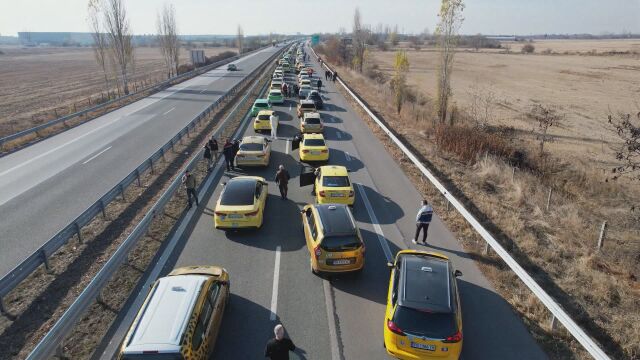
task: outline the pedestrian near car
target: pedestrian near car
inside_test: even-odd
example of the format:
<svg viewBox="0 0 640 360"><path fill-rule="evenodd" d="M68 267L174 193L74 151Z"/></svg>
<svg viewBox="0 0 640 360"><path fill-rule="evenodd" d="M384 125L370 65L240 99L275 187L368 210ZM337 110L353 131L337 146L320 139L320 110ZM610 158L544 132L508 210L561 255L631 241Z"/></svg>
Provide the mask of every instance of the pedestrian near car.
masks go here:
<svg viewBox="0 0 640 360"><path fill-rule="evenodd" d="M217 162L218 158L219 146L217 140L212 136L208 143L210 149L214 158L214 162Z"/></svg>
<svg viewBox="0 0 640 360"><path fill-rule="evenodd" d="M270 122L271 137L272 139L276 139L277 135L278 120L274 112L273 111L269 118Z"/></svg>
<svg viewBox="0 0 640 360"><path fill-rule="evenodd" d="M322 82L319 78L317 81L317 84L318 92L321 92Z"/></svg>
<svg viewBox="0 0 640 360"><path fill-rule="evenodd" d="M288 87L286 83L283 83L282 88L282 90L284 97L288 97Z"/></svg>
<svg viewBox="0 0 640 360"><path fill-rule="evenodd" d="M289 360L289 352L295 350L295 346L290 339L285 337L285 333L284 328L281 324L277 324L274 329L274 333L275 337L269 340L266 345L265 352L264 356L272 360Z"/></svg>
<svg viewBox="0 0 640 360"><path fill-rule="evenodd" d="M278 171L276 172L275 179L276 184L278 184L281 196L283 200L287 199L288 187L288 182L290 179L290 175L283 165L279 165Z"/></svg>
<svg viewBox="0 0 640 360"><path fill-rule="evenodd" d="M209 144L207 142L204 147L204 158L207 162L207 171L210 171L213 165L212 154Z"/></svg>
<svg viewBox="0 0 640 360"><path fill-rule="evenodd" d="M225 159L226 167L227 171L230 171L234 169L233 159L234 159L233 145L230 140L231 139L227 139L226 142L223 147L223 154Z"/></svg>
<svg viewBox="0 0 640 360"><path fill-rule="evenodd" d="M233 143L233 158L235 159L236 156L239 151L240 145L240 140L238 139L234 139L232 145Z"/></svg>
<svg viewBox="0 0 640 360"><path fill-rule="evenodd" d="M196 190L196 180L194 175L188 170L186 170L182 178L182 182L185 186L187 194L188 202L188 208L190 209L192 206L192 196L195 200L196 206L199 206L199 202Z"/></svg>
<svg viewBox="0 0 640 360"><path fill-rule="evenodd" d="M416 232L413 240L411 241L416 245L421 231L423 231L422 242L424 244L426 244L427 235L429 226L432 219L433 212L433 208L429 204L427 200L423 200L422 205L418 212L416 216Z"/></svg>

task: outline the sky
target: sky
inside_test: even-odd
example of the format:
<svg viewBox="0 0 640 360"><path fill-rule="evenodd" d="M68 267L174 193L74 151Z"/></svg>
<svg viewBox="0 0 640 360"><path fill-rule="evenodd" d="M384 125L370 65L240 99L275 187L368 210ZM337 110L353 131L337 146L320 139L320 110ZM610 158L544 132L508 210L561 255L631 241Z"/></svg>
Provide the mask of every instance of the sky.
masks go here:
<svg viewBox="0 0 640 360"><path fill-rule="evenodd" d="M359 6L363 23L373 25L381 24L398 25L399 30L408 33L420 33L426 28L431 31L435 28L440 0L207 0L124 0L134 34L151 34L155 32L156 13L167 3L173 3L176 9L178 26L180 34L235 34L238 25L242 26L246 35L273 33L293 34L298 33L337 32L340 28L351 29L354 10ZM462 34L514 34L518 35L556 33L582 33L601 34L606 32L617 33L624 31L640 33L640 0L466 0L465 19L461 30ZM0 35L14 35L21 31L59 31L88 32L88 26L86 20L87 0L0 0Z"/></svg>

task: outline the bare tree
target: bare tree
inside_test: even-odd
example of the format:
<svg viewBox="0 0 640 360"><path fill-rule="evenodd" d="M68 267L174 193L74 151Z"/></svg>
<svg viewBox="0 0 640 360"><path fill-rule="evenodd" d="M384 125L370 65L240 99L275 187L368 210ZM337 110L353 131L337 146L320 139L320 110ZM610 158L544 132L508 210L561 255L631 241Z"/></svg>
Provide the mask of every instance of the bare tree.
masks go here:
<svg viewBox="0 0 640 360"><path fill-rule="evenodd" d="M239 25L238 24L237 32L236 45L238 49L238 54L242 54L243 52L244 36L242 27Z"/></svg>
<svg viewBox="0 0 640 360"><path fill-rule="evenodd" d="M103 72L105 83L105 88L108 92L110 86L108 66L109 56L108 51L109 45L107 36L104 32L101 21L101 8L98 0L89 0L88 5L88 20L91 30L91 34L93 39L93 43L92 47L96 61L101 68Z"/></svg>
<svg viewBox="0 0 640 360"><path fill-rule="evenodd" d="M481 128L486 127L494 115L496 95L494 90L489 86L481 86L477 81L468 89L468 94L470 99L469 112L470 116L475 121L475 126Z"/></svg>
<svg viewBox="0 0 640 360"><path fill-rule="evenodd" d="M621 164L611 169L615 175L613 177L614 180L624 175L628 175L640 181L640 111L634 117L631 114L619 113L615 116L611 115L608 116L608 123L612 126L613 130L622 141L622 143L614 147L615 157Z"/></svg>
<svg viewBox="0 0 640 360"><path fill-rule="evenodd" d="M104 24L109 42L111 52L116 63L124 93L129 95L128 80L129 72L133 70L135 65L134 48L132 41L132 32L125 8L122 0L104 0L102 3Z"/></svg>
<svg viewBox="0 0 640 360"><path fill-rule="evenodd" d="M437 89L436 104L438 117L441 123L446 122L448 114L449 101L452 95L451 82L455 50L458 40L458 32L464 19L462 15L465 6L462 0L442 0L440 11L438 15L440 19L436 29L436 33L438 37L438 43L440 54L440 59L437 77Z"/></svg>
<svg viewBox="0 0 640 360"><path fill-rule="evenodd" d="M558 113L557 110L551 107L547 107L540 104L534 104L531 109L529 116L535 120L536 120L540 134L538 138L540 142L539 145L540 148L539 153L540 156L544 155L544 143L551 138L548 135L548 129L553 126L557 126L562 119L563 119L563 115Z"/></svg>
<svg viewBox="0 0 640 360"><path fill-rule="evenodd" d="M161 12L158 13L157 20L157 27L158 39L163 57L168 73L168 77L179 74L178 73L180 50L180 46L177 33L177 26L175 14L175 9L172 4L168 5L165 4Z"/></svg>
<svg viewBox="0 0 640 360"><path fill-rule="evenodd" d="M353 32L352 36L353 56L353 66L357 71L362 72L364 63L364 56L366 47L365 40L366 42L366 37L361 21L361 17L360 13L359 8L356 7L354 14Z"/></svg>

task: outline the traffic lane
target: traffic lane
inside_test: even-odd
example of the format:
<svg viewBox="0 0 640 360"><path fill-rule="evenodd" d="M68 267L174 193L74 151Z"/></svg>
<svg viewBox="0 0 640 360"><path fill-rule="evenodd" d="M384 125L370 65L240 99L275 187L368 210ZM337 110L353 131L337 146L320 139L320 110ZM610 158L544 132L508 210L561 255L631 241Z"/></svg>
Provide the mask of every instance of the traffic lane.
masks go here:
<svg viewBox="0 0 640 360"><path fill-rule="evenodd" d="M262 176L269 181L269 194L263 227L259 231L224 232L213 229L213 219L206 213L212 213L221 190L219 185L209 200L202 216L179 257L177 267L204 262L225 266L230 273L233 293L241 303L249 303L248 309L232 304L225 314L222 328L213 357L221 359L234 358L261 358L265 343L272 335L272 328L279 322L283 323L299 350L299 358L321 358L329 345L326 312L317 311L323 307L323 301L321 281L305 271L308 267L308 253L301 233L298 191L292 186L288 201L280 200L278 188L272 181L277 165L281 163L295 170L291 157L285 152L286 140L277 140L272 143L273 149L269 169L243 169L224 175L222 183L231 176L242 174ZM274 257L279 245L280 249L279 285L275 320L271 320L271 313L263 310L271 308L274 272ZM245 134L254 134L250 126ZM300 269L305 273L301 277Z"/></svg>
<svg viewBox="0 0 640 360"><path fill-rule="evenodd" d="M466 358L494 358L499 354L511 354L515 351L529 358L542 359L546 356L508 304L496 293L477 267L473 258L466 254L453 235L436 216L429 230L428 247L409 243L415 232L415 213L420 204L421 196L396 162L370 130L351 108L350 104L337 92L333 83L328 83L328 91L334 102L329 109L338 109L343 122L338 126L353 137L352 144L358 149L357 154L366 165L377 191L367 191L379 222L392 224L392 219L394 226L381 226L391 243L400 248L415 248L432 251L439 251L450 257L454 265L465 274L461 280L474 286L461 286L460 292L463 312L465 339L462 355ZM403 214L390 211L389 203L384 196L373 197L369 194L376 193L389 195L400 209L406 209ZM499 328L511 335L507 338L495 336L494 328ZM486 303L479 303L477 299L482 299Z"/></svg>
<svg viewBox="0 0 640 360"><path fill-rule="evenodd" d="M157 115L136 113L121 121L123 126L107 128L109 134L104 134L100 131L84 137L74 145L61 148L60 153L65 162L60 171L58 162L52 161L38 170L41 178L19 176L14 182L20 189L9 186L3 186L2 195L12 199L0 206L0 228L4 228L0 254L0 274L6 274L51 237L120 181L178 132L194 117L192 103L159 102L163 112L167 105L175 104L173 111ZM224 77L216 86L221 84L228 88L237 83L238 79ZM105 143L94 152L84 155L83 150L101 142ZM253 61L258 62L265 59L254 56ZM201 110L208 106L209 102L201 104ZM31 164L23 169L35 170ZM79 128L74 128L68 132L76 132ZM34 219L47 219L47 221L34 221ZM104 116L112 117L116 115L112 113ZM6 173L6 177L14 176ZM62 133L65 137L70 134ZM100 155L92 159L96 154Z"/></svg>

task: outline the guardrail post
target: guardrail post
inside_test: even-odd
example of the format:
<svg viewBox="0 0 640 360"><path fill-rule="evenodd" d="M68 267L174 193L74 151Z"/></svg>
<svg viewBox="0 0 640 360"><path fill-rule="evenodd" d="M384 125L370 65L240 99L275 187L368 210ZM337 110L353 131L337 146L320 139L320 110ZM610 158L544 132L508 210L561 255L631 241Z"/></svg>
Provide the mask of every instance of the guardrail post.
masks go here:
<svg viewBox="0 0 640 360"><path fill-rule="evenodd" d="M81 228L76 221L75 223L74 221L74 225L76 230L76 234L78 238L79 243L81 243L83 242L81 232Z"/></svg>
<svg viewBox="0 0 640 360"><path fill-rule="evenodd" d="M606 234L607 222L608 221L603 221L602 225L601 226L600 234L598 240L597 246L597 250L599 250L603 247Z"/></svg>
<svg viewBox="0 0 640 360"><path fill-rule="evenodd" d="M450 206L450 202L449 200L445 198L446 204L446 210L448 213Z"/></svg>
<svg viewBox="0 0 640 360"><path fill-rule="evenodd" d="M43 251L45 250L41 250L40 253L40 254L43 259L43 263L45 267L45 269L47 273L51 273L51 269L49 261L45 252Z"/></svg>
<svg viewBox="0 0 640 360"><path fill-rule="evenodd" d="M151 172L151 174L155 174L155 171L152 159L150 157L149 159L150 166Z"/></svg>
<svg viewBox="0 0 640 360"><path fill-rule="evenodd" d="M119 184L120 193L123 201L126 201L124 189L124 186L121 184Z"/></svg>
<svg viewBox="0 0 640 360"><path fill-rule="evenodd" d="M166 163L165 153L164 148L160 148L161 155L164 163L165 161Z"/></svg>
<svg viewBox="0 0 640 360"><path fill-rule="evenodd" d="M490 247L488 242L485 242L485 246L483 252L484 255L488 255L490 250Z"/></svg>
<svg viewBox="0 0 640 360"><path fill-rule="evenodd" d="M107 218L106 213L105 205L103 200L101 198L99 201L100 207L103 217L103 219L105 219Z"/></svg>
<svg viewBox="0 0 640 360"><path fill-rule="evenodd" d="M0 297L0 313L5 314L9 313L8 312L5 306L4 302L3 297Z"/></svg>
<svg viewBox="0 0 640 360"><path fill-rule="evenodd" d="M139 187L142 187L140 175L140 173L138 169L135 170L136 174L137 184Z"/></svg>
<svg viewBox="0 0 640 360"><path fill-rule="evenodd" d="M556 330L557 326L557 321L556 317L552 314L551 313L551 318L549 322L549 329L552 333L553 332Z"/></svg>

